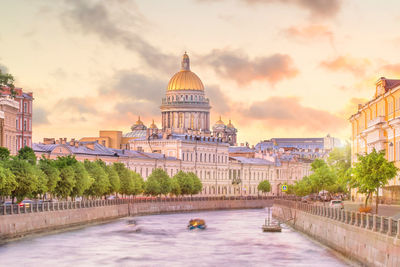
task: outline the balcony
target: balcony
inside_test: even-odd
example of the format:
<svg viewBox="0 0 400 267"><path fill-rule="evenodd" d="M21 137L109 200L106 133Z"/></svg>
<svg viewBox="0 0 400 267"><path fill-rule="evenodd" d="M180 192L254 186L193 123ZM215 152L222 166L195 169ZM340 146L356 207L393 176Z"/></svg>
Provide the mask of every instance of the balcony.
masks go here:
<svg viewBox="0 0 400 267"><path fill-rule="evenodd" d="M377 116L377 117L369 121L368 120L367 127L369 128L374 126L378 124L385 123L385 116Z"/></svg>

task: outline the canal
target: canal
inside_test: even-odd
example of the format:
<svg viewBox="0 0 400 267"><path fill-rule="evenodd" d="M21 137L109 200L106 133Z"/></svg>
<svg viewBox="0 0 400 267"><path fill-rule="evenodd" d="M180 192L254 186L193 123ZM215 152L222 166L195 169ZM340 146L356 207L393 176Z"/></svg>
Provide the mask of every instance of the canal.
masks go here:
<svg viewBox="0 0 400 267"><path fill-rule="evenodd" d="M348 262L344 261L331 250L322 246L290 228L284 226L282 233L263 233L260 228L263 223L267 213L264 209L230 210L143 216L132 218L125 218L110 223L92 226L54 234L30 237L0 245L0 266L94 266L98 265L115 266L265 266L347 266ZM207 230L200 230L190 231L186 229L187 222L196 216L205 219L208 226ZM137 222L137 227L131 225L133 219Z"/></svg>

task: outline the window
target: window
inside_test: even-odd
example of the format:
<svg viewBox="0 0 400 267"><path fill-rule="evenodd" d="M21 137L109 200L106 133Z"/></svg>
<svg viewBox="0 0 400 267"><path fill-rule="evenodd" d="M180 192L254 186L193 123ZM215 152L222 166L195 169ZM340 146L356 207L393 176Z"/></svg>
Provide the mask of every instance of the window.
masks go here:
<svg viewBox="0 0 400 267"><path fill-rule="evenodd" d="M26 128L27 124L26 120L24 120L24 131L28 130L26 129L27 127Z"/></svg>
<svg viewBox="0 0 400 267"><path fill-rule="evenodd" d="M102 140L102 145L105 146L106 146L106 141L104 140Z"/></svg>
<svg viewBox="0 0 400 267"><path fill-rule="evenodd" d="M184 162L185 158L185 153L182 153L182 159Z"/></svg>
<svg viewBox="0 0 400 267"><path fill-rule="evenodd" d="M27 103L24 103L24 113L27 113Z"/></svg>
<svg viewBox="0 0 400 267"><path fill-rule="evenodd" d="M16 129L18 130L19 129L18 124L18 119L16 119Z"/></svg>
<svg viewBox="0 0 400 267"><path fill-rule="evenodd" d="M389 114L393 113L393 102L390 102L388 106L388 112Z"/></svg>

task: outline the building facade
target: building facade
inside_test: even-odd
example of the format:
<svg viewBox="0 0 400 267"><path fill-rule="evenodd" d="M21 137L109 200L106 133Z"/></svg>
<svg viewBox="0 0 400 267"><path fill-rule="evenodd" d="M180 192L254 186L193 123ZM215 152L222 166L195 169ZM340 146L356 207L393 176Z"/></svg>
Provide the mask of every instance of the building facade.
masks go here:
<svg viewBox="0 0 400 267"><path fill-rule="evenodd" d="M13 98L18 104L18 108L17 117L15 121L17 135L16 133L16 149L17 151L25 146L32 147L32 126L33 104L33 100L34 100L32 92L23 92L22 88L14 88L13 90L15 95ZM11 96L12 94L10 88L6 87L2 87L2 91L1 94L7 96Z"/></svg>
<svg viewBox="0 0 400 267"><path fill-rule="evenodd" d="M357 112L350 117L350 122L352 125L352 163L357 162L357 154L366 154L371 152L374 148L378 151L385 150L387 160L394 162L395 166L400 168L400 80L394 79L387 79L383 77L375 83L375 93L373 98L365 104L359 104ZM398 174L394 179L390 180L388 184L381 189L379 193L383 201L400 203L400 177ZM365 197L361 194L358 194L356 190L352 190L352 194L355 199L361 200Z"/></svg>
<svg viewBox="0 0 400 267"><path fill-rule="evenodd" d="M1 113L0 116L1 120L0 139L0 146L5 147L10 151L11 155L17 154L18 148L18 133L16 125L16 121L18 121L18 114L19 106L18 102L14 100L8 96L2 96L0 99L0 109Z"/></svg>

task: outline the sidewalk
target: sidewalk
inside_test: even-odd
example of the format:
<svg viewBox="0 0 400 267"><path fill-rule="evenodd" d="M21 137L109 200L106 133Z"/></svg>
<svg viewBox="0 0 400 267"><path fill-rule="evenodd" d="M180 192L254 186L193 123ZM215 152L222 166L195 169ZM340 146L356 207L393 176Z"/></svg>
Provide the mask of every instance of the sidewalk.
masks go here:
<svg viewBox="0 0 400 267"><path fill-rule="evenodd" d="M378 207L378 215L383 216L389 217L393 217L395 220L400 219L400 205L395 205L379 204ZM358 211L358 207L365 205L363 204L365 203L361 202L344 201L344 206L345 210L354 211ZM372 213L375 213L375 206L373 202L372 207Z"/></svg>

